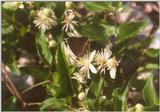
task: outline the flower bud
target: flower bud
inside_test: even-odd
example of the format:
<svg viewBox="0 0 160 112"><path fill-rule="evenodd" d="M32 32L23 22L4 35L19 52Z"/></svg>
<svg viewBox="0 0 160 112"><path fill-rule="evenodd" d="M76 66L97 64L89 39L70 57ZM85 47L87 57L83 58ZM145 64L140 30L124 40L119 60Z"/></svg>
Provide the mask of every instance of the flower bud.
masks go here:
<svg viewBox="0 0 160 112"><path fill-rule="evenodd" d="M71 20L73 20L75 16L75 14L73 10L69 9L65 11L65 15L66 19Z"/></svg>
<svg viewBox="0 0 160 112"><path fill-rule="evenodd" d="M135 112L142 112L144 109L143 105L138 103L138 104L135 105Z"/></svg>
<svg viewBox="0 0 160 112"><path fill-rule="evenodd" d="M50 42L49 40L49 48L56 47L57 45L56 41L55 40L51 40Z"/></svg>
<svg viewBox="0 0 160 112"><path fill-rule="evenodd" d="M23 9L24 7L23 3L22 5L21 3L19 6L20 9Z"/></svg>
<svg viewBox="0 0 160 112"><path fill-rule="evenodd" d="M80 101L85 100L86 97L86 93L84 92L82 92L78 94L78 98Z"/></svg>
<svg viewBox="0 0 160 112"><path fill-rule="evenodd" d="M71 8L72 2L65 2L65 6L67 9Z"/></svg>

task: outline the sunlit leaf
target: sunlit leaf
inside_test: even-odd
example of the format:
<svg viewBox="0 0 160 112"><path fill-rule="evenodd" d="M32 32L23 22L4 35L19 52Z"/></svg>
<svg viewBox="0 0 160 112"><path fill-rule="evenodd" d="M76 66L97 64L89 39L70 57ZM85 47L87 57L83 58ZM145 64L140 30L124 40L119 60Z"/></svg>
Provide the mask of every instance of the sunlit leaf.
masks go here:
<svg viewBox="0 0 160 112"><path fill-rule="evenodd" d="M43 101L41 105L40 106L40 110L46 110L44 109L51 110L65 110L67 106L66 103L67 102L63 99L49 98L47 100Z"/></svg>
<svg viewBox="0 0 160 112"><path fill-rule="evenodd" d="M86 7L88 9L92 11L102 11L106 10L106 3L104 2L83 2L83 3Z"/></svg>
<svg viewBox="0 0 160 112"><path fill-rule="evenodd" d="M145 53L147 56L154 57L158 57L159 55L159 50L157 49L150 49Z"/></svg>
<svg viewBox="0 0 160 112"><path fill-rule="evenodd" d="M159 107L160 105L154 105L150 106L144 107L144 110L147 111L159 111Z"/></svg>
<svg viewBox="0 0 160 112"><path fill-rule="evenodd" d="M115 35L115 27L110 25L102 24L101 25L103 28L104 26L104 34L107 36Z"/></svg>
<svg viewBox="0 0 160 112"><path fill-rule="evenodd" d="M63 47L63 42L61 45L60 43L57 49L56 56L56 68L59 74L58 76L58 80L60 87L57 88L56 93L56 97L65 97L73 94L73 92L71 84L71 80L69 75L69 71L68 71L69 69L66 63L66 59L65 59Z"/></svg>
<svg viewBox="0 0 160 112"><path fill-rule="evenodd" d="M129 89L130 88L132 83L133 83L133 81L135 78L135 76L133 76L127 81L126 82L121 88L115 88L112 94L113 98L113 102L114 110L117 111L121 111L119 110L123 111L126 111L128 107L127 102L127 96Z"/></svg>
<svg viewBox="0 0 160 112"><path fill-rule="evenodd" d="M157 59L157 64L152 63L148 63L145 67L145 69L160 69L160 68L158 64L158 60Z"/></svg>
<svg viewBox="0 0 160 112"><path fill-rule="evenodd" d="M118 8L123 8L123 4L120 2L104 2L100 1L98 2L83 2L83 3L88 10L97 12L104 11L114 11L120 9Z"/></svg>
<svg viewBox="0 0 160 112"><path fill-rule="evenodd" d="M93 40L106 40L107 36L105 33L106 33L105 30L106 29L97 23L95 24L90 24L86 23L88 24L81 24L80 27L81 27L79 31L82 36L87 37Z"/></svg>
<svg viewBox="0 0 160 112"><path fill-rule="evenodd" d="M147 23L146 21L142 20L141 21L133 22L129 22L121 24L118 29L118 37L122 42L122 40L126 40L128 38L134 37L135 36L139 33L146 27Z"/></svg>
<svg viewBox="0 0 160 112"><path fill-rule="evenodd" d="M2 19L2 35L8 34L13 32L14 30L14 29L13 25L11 25L8 23L7 23L5 19Z"/></svg>
<svg viewBox="0 0 160 112"><path fill-rule="evenodd" d="M145 85L143 89L143 94L145 102L146 105L149 106L153 106L153 105L158 103L158 96L157 96L155 88L153 82L153 75L149 77L148 80Z"/></svg>
<svg viewBox="0 0 160 112"><path fill-rule="evenodd" d="M44 59L44 61L51 65L53 57L52 56L51 50L49 49L48 44L45 39L46 37L43 31L39 31L36 37L36 43L39 56L43 59Z"/></svg>

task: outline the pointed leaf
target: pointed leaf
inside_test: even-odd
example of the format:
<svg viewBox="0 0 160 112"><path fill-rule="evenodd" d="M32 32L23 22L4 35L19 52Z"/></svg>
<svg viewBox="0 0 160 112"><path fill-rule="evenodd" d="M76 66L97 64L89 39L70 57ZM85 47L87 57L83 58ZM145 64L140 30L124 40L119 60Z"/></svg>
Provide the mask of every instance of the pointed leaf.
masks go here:
<svg viewBox="0 0 160 112"><path fill-rule="evenodd" d="M121 40L126 40L127 38L131 38L135 36L142 31L143 28L144 30L145 26L146 28L147 22L143 20L142 21L134 22L123 23L123 24L119 26L118 31L118 38Z"/></svg>
<svg viewBox="0 0 160 112"><path fill-rule="evenodd" d="M143 89L143 95L145 102L147 106L151 106L158 103L158 95L157 97L156 91L154 87L153 80L153 75L149 77Z"/></svg>
<svg viewBox="0 0 160 112"><path fill-rule="evenodd" d="M52 56L51 50L49 49L48 44L45 39L46 37L45 33L43 31L39 31L36 38L36 42L38 53L42 59L46 62L51 65L53 57Z"/></svg>
<svg viewBox="0 0 160 112"><path fill-rule="evenodd" d="M56 68L59 74L58 79L58 80L60 87L58 87L56 93L56 97L65 97L73 94L72 86L71 85L71 81L69 73L69 68L66 63L66 60L64 55L63 46L63 42L61 45L60 43L57 49L56 56Z"/></svg>
<svg viewBox="0 0 160 112"><path fill-rule="evenodd" d="M41 105L40 106L40 110L48 109L51 110L65 110L66 106L67 108L66 101L63 99L49 98L47 100L43 101Z"/></svg>

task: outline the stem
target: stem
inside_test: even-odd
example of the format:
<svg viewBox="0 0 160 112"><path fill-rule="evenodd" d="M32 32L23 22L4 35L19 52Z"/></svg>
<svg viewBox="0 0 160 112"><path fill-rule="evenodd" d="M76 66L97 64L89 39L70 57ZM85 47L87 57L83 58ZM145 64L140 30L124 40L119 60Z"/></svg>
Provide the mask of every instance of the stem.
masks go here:
<svg viewBox="0 0 160 112"><path fill-rule="evenodd" d="M34 103L30 102L32 103L27 103L27 106L38 106L42 104L43 103L37 102L32 102Z"/></svg>
<svg viewBox="0 0 160 112"><path fill-rule="evenodd" d="M98 93L96 98L95 105L95 111L98 107L99 110L99 101L101 92L103 88L104 82L104 78L102 76L100 77L99 88Z"/></svg>
<svg viewBox="0 0 160 112"><path fill-rule="evenodd" d="M49 83L50 81L48 79L47 81L43 81L45 82L38 83L26 89L22 92L23 94L32 89L41 85L46 84L44 83Z"/></svg>
<svg viewBox="0 0 160 112"><path fill-rule="evenodd" d="M69 110L70 109L73 107L71 107L72 105L72 96L68 96L70 95L66 96L66 102Z"/></svg>
<svg viewBox="0 0 160 112"><path fill-rule="evenodd" d="M114 11L115 23L115 36L117 37L118 32L117 27L117 15L116 11Z"/></svg>
<svg viewBox="0 0 160 112"><path fill-rule="evenodd" d="M2 70L4 74L4 80L6 81L4 81L6 85L6 86L10 92L14 95L21 101L23 106L26 107L26 103L27 104L22 97L21 94L16 87L12 81L10 80L8 71L6 69L4 64L3 63L2 61L1 64Z"/></svg>

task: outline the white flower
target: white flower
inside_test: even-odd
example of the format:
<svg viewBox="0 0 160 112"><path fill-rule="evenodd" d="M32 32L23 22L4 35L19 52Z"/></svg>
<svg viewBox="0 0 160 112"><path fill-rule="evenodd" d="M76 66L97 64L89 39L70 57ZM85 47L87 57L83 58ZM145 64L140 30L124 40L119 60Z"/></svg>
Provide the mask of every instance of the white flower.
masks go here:
<svg viewBox="0 0 160 112"><path fill-rule="evenodd" d="M85 100L87 95L86 94L86 93L82 91L82 93L81 91L78 95L78 99L81 101Z"/></svg>
<svg viewBox="0 0 160 112"><path fill-rule="evenodd" d="M91 62L93 61L95 53L96 53L95 49L92 53L89 53L85 55L84 56L79 58L80 59L75 61L77 61L77 66L80 67L80 73L82 74L86 74L88 79L89 77L90 79L90 71L93 73L97 73L97 70L96 69Z"/></svg>
<svg viewBox="0 0 160 112"><path fill-rule="evenodd" d="M116 60L114 56L113 58L111 58L107 60L107 66L109 71L110 69L110 77L113 79L115 79L116 73L116 67L118 66L118 62Z"/></svg>
<svg viewBox="0 0 160 112"><path fill-rule="evenodd" d="M66 19L61 23L64 23L64 25L62 29L62 31L65 30L65 32L71 32L75 30L76 30L74 26L78 26L77 22L78 23L77 21L71 21Z"/></svg>
<svg viewBox="0 0 160 112"><path fill-rule="evenodd" d="M68 35L71 37L80 37L81 36L77 31L74 26L78 26L78 22L73 20L75 16L74 12L72 11L74 10L69 9L65 11L65 20L61 23L65 25L62 27L62 31L65 31L67 34Z"/></svg>
<svg viewBox="0 0 160 112"><path fill-rule="evenodd" d="M107 61L111 55L113 53L109 50L111 49L106 48L105 49L101 49L101 52L98 51L95 56L95 60L94 58L95 62L95 64L99 66L98 67L97 70L98 68L98 72L99 70L101 74L104 73L104 75L107 67Z"/></svg>
<svg viewBox="0 0 160 112"><path fill-rule="evenodd" d="M144 106L142 104L138 103L139 104L136 104L134 108L135 112L143 112L144 110Z"/></svg>
<svg viewBox="0 0 160 112"><path fill-rule="evenodd" d="M73 77L72 78L77 80L79 82L83 84L85 84L87 81L86 75L82 74L75 72L77 73L73 73Z"/></svg>
<svg viewBox="0 0 160 112"><path fill-rule="evenodd" d="M71 50L67 42L65 43L64 44L64 51L67 61L70 65L75 65L77 56L75 55L74 54Z"/></svg>
<svg viewBox="0 0 160 112"><path fill-rule="evenodd" d="M49 48L55 48L57 45L57 43L54 39L48 42L49 46Z"/></svg>
<svg viewBox="0 0 160 112"><path fill-rule="evenodd" d="M40 28L44 31L45 31L52 28L52 26L56 26L57 24L56 19L57 21L57 17L56 17L54 12L50 9L46 8L42 8L38 11L37 16L34 21L33 21L36 27Z"/></svg>

